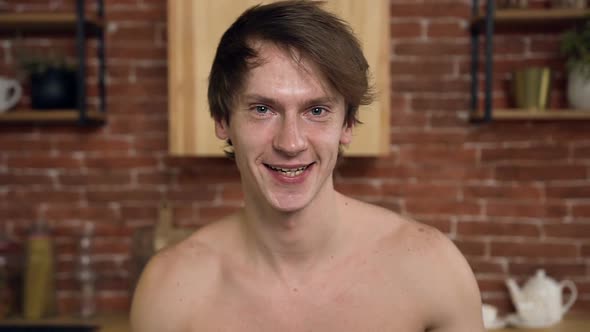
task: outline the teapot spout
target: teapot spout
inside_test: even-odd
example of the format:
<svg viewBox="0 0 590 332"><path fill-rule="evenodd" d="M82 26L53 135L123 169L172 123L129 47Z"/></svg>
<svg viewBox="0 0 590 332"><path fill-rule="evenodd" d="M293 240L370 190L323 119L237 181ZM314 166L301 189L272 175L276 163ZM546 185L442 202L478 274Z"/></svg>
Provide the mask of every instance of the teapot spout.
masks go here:
<svg viewBox="0 0 590 332"><path fill-rule="evenodd" d="M512 301L514 304L517 310L520 311L520 307L524 304L525 300L524 296L520 288L517 284L515 280L512 278L508 278L505 282L510 294Z"/></svg>

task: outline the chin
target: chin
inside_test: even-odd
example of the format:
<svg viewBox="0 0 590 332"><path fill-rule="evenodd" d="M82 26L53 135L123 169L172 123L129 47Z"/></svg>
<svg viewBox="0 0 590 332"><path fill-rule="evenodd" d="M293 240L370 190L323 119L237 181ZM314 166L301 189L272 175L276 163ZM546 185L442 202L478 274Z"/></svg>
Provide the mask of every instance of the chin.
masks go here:
<svg viewBox="0 0 590 332"><path fill-rule="evenodd" d="M275 210L284 213L294 213L302 210L309 205L311 201L311 197L304 197L308 195L276 195L276 194L271 197L268 197L268 201L271 207Z"/></svg>

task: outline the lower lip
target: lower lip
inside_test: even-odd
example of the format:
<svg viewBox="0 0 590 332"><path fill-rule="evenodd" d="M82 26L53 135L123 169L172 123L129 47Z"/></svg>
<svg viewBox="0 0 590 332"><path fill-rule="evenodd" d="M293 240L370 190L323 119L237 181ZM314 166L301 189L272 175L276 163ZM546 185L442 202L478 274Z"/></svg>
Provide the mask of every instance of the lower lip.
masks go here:
<svg viewBox="0 0 590 332"><path fill-rule="evenodd" d="M268 171L270 172L274 179L281 183L288 184L298 184L304 182L314 166L314 164L312 164L306 168L302 173L294 177L290 177L282 174L281 172L275 171L265 166Z"/></svg>

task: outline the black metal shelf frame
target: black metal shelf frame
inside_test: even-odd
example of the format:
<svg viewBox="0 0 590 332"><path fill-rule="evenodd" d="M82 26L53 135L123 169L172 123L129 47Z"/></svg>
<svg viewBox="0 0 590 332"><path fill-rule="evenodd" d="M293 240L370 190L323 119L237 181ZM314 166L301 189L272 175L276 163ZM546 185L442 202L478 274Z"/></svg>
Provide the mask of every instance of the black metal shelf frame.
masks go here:
<svg viewBox="0 0 590 332"><path fill-rule="evenodd" d="M485 42L485 59L484 114L483 118L472 121L489 123L492 119L492 93L493 71L493 41L494 27L495 1L489 0L486 3L486 13L484 26L486 39ZM471 78L471 115L476 114L479 106L479 81L478 77L479 67L479 55L481 26L478 24L471 24L471 51L472 55ZM472 0L472 14L473 18L478 17L480 8L479 0ZM472 115L472 119L477 119L473 116Z"/></svg>
<svg viewBox="0 0 590 332"><path fill-rule="evenodd" d="M85 0L76 0L76 43L79 62L77 76L77 88L78 93L77 106L79 113L79 125L84 126L95 124L97 123L89 119L87 109L86 74L86 55L85 44L87 33L86 19L85 14ZM105 77L106 66L105 61L105 38L104 33L105 27L103 23L103 26L98 28L96 32L97 46L97 56L99 61L98 76L98 82L99 102L98 111L105 115L106 109L106 100ZM104 23L104 0L97 0L97 18Z"/></svg>

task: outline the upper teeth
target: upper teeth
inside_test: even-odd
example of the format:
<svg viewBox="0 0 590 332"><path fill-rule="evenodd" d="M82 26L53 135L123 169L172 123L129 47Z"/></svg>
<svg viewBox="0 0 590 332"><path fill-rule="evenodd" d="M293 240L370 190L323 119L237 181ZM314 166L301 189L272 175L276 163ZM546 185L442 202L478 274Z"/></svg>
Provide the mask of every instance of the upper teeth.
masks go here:
<svg viewBox="0 0 590 332"><path fill-rule="evenodd" d="M304 172L304 170L309 166L298 167L300 168L287 169L283 168L275 167L268 165L272 170L276 171L281 172L282 175L288 177L294 177L298 176Z"/></svg>
<svg viewBox="0 0 590 332"><path fill-rule="evenodd" d="M289 169L274 167L269 165L270 168L276 171L287 172L294 172L306 170L307 166L299 167L300 168Z"/></svg>

